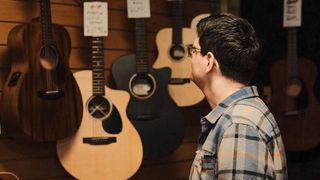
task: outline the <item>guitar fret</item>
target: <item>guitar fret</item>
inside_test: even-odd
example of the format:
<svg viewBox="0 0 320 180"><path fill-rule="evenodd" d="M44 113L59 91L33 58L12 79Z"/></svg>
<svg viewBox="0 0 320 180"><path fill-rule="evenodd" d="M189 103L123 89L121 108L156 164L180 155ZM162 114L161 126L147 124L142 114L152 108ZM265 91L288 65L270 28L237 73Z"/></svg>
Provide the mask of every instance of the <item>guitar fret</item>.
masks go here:
<svg viewBox="0 0 320 180"><path fill-rule="evenodd" d="M104 92L105 86L104 66L104 44L103 37L92 37L91 40L91 44L92 64L92 71L93 87L92 87L94 96L95 95L104 95L105 91Z"/></svg>

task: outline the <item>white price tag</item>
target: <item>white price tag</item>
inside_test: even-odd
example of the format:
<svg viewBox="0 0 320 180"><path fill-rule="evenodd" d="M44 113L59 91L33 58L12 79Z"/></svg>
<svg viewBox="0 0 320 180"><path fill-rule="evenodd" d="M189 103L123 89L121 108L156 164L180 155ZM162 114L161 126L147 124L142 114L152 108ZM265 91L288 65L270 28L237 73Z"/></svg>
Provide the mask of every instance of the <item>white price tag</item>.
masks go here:
<svg viewBox="0 0 320 180"><path fill-rule="evenodd" d="M108 36L108 9L107 2L84 2L84 36L100 37L104 36Z"/></svg>
<svg viewBox="0 0 320 180"><path fill-rule="evenodd" d="M150 0L127 0L127 6L128 18L147 18L151 17L150 12Z"/></svg>
<svg viewBox="0 0 320 180"><path fill-rule="evenodd" d="M302 0L284 0L284 7L283 26L286 27L297 27L301 26L301 18Z"/></svg>

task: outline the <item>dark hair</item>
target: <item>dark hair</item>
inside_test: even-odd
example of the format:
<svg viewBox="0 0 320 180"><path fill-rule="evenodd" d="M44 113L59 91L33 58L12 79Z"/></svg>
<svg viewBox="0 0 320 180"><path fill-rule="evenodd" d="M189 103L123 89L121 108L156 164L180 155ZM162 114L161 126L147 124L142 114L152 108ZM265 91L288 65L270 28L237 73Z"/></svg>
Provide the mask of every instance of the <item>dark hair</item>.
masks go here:
<svg viewBox="0 0 320 180"><path fill-rule="evenodd" d="M201 54L205 56L208 52L212 52L219 63L222 74L228 78L244 84L248 84L253 76L259 63L260 55L260 43L255 33L254 29L247 20L243 19L231 14L223 14L219 15L213 15L202 19L197 25L197 31L199 38L199 42L201 49Z"/></svg>

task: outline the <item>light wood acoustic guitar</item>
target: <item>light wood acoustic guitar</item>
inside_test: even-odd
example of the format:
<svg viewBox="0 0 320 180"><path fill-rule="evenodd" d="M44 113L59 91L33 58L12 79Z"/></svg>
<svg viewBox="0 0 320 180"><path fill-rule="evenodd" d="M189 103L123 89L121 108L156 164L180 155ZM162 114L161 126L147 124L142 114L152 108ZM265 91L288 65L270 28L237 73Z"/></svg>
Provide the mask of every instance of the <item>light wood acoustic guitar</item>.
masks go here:
<svg viewBox="0 0 320 180"><path fill-rule="evenodd" d="M196 26L200 20L211 15L215 14L215 15L219 14L223 11L225 11L226 7L222 6L221 4L221 0L209 0L211 11L212 12L208 13L200 14L193 18L191 22L191 27L192 29L196 29Z"/></svg>
<svg viewBox="0 0 320 180"><path fill-rule="evenodd" d="M172 16L173 20L172 24L172 28L165 28L160 30L157 34L156 38L156 42L158 49L158 56L154 64L153 63L153 68L157 68L168 67L171 69L171 77L168 86L169 93L172 98L176 103L180 107L195 105L204 99L204 95L202 92L191 79L192 74L191 71L191 58L187 56L185 45L192 44L197 35L195 30L190 28L183 28L183 0L174 0L171 2L172 8Z"/></svg>
<svg viewBox="0 0 320 180"><path fill-rule="evenodd" d="M20 180L20 178L18 176L11 172L0 172L0 180Z"/></svg>
<svg viewBox="0 0 320 180"><path fill-rule="evenodd" d="M71 44L69 35L65 28L51 22L51 15L50 0L40 0L40 6L41 12L40 19L35 19L31 22L26 24L15 26L10 32L8 38L8 58L11 63L11 70L3 88L1 107L1 111L2 129L3 133L21 138L31 139L37 141L53 141L67 137L73 134L79 127L82 117L82 104L80 91L78 86L69 67L69 59Z"/></svg>
<svg viewBox="0 0 320 180"><path fill-rule="evenodd" d="M297 57L297 28L293 27L288 27L288 53L287 59L278 61L272 64L271 69L271 75L272 97L269 106L271 111L274 115L280 128L285 147L287 151L306 151L317 147L320 143L320 127L319 114L320 106L314 94L313 89L317 74L317 67L313 62L307 59Z"/></svg>
<svg viewBox="0 0 320 180"><path fill-rule="evenodd" d="M79 85L81 91L84 109L82 122L79 129L74 136L57 142L57 151L58 157L62 165L70 174L78 179L93 179L97 180L114 179L127 179L133 175L139 168L143 158L142 143L137 131L130 122L126 114L126 110L130 97L127 92L119 90L112 90L105 85L104 64L104 46L103 37L92 37L92 71L78 71L74 75Z"/></svg>
<svg viewBox="0 0 320 180"><path fill-rule="evenodd" d="M150 68L148 63L147 48L147 32L144 18L136 18L135 22L136 48L136 54L131 54L123 56L115 60L112 66L112 75L115 81L117 88L129 92L131 97L126 111L130 120L137 129L142 140L143 146L143 154L144 158L148 159L164 157L178 148L184 138L185 130L185 122L181 110L171 98L168 92L168 84L170 77L170 69L167 67L159 69Z"/></svg>

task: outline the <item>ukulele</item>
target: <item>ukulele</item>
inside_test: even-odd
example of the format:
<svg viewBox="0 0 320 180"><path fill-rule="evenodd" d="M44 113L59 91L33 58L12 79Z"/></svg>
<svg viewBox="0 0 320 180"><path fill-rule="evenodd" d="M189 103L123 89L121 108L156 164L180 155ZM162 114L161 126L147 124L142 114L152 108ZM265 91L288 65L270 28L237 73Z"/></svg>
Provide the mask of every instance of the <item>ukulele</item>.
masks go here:
<svg viewBox="0 0 320 180"><path fill-rule="evenodd" d="M67 137L73 134L78 128L80 124L82 116L82 106L80 90L69 67L70 39L68 32L61 25L52 24L51 17L50 0L40 0L41 17L40 15L41 23L38 19L34 19L31 23L16 26L10 31L8 39L8 56L12 64L11 70L3 88L1 111L1 118L3 121L3 129L6 133L28 138L37 141L53 141Z"/></svg>
<svg viewBox="0 0 320 180"><path fill-rule="evenodd" d="M191 29L197 29L196 27L199 21L202 19L211 15L218 15L222 12L221 0L210 0L210 5L212 12L211 10L211 14L210 13L206 13L198 15L194 18L192 19L191 24Z"/></svg>
<svg viewBox="0 0 320 180"><path fill-rule="evenodd" d="M182 9L183 1L181 0L172 0L173 28L165 28L161 30L157 33L156 39L156 43L159 50L158 56L153 66L153 68L169 67L171 70L171 76L168 87L169 93L172 98L176 103L180 107L195 105L205 98L202 92L191 79L192 74L191 71L191 58L187 57L185 48L187 44L192 44L197 35L195 30L188 28L182 28L183 21L182 17L183 7Z"/></svg>
<svg viewBox="0 0 320 180"><path fill-rule="evenodd" d="M138 169L142 161L142 143L138 133L134 127L129 121L125 111L127 105L129 101L129 95L126 91L113 90L105 86L104 63L104 46L103 37L92 37L92 71L77 71L74 75L80 87L81 92L84 104L83 118L79 129L74 136L61 140L57 142L57 151L58 157L63 166L70 174L78 179L127 179L133 175Z"/></svg>
<svg viewBox="0 0 320 180"><path fill-rule="evenodd" d="M20 180L18 176L13 173L9 172L0 172L0 180Z"/></svg>
<svg viewBox="0 0 320 180"><path fill-rule="evenodd" d="M269 106L271 111L274 115L280 128L286 150L291 151L303 151L313 149L319 145L320 136L320 123L318 119L318 114L320 107L313 93L313 88L317 72L316 65L311 61L307 59L297 58L297 29L294 27L288 27L288 52L287 60L276 61L271 67L271 73L272 97Z"/></svg>
<svg viewBox="0 0 320 180"><path fill-rule="evenodd" d="M147 58L147 34L145 24L145 19L141 18L136 18L135 22L136 54L130 54L119 58L112 64L112 75L115 81L116 87L119 89L126 90L131 96L126 112L129 118L138 131L142 140L143 148L143 156L147 159L159 157L162 157L173 151L179 146L183 139L185 131L185 125L182 113L170 96L168 92L168 85L170 78L170 69L166 67L166 68L157 69L149 68Z"/></svg>

